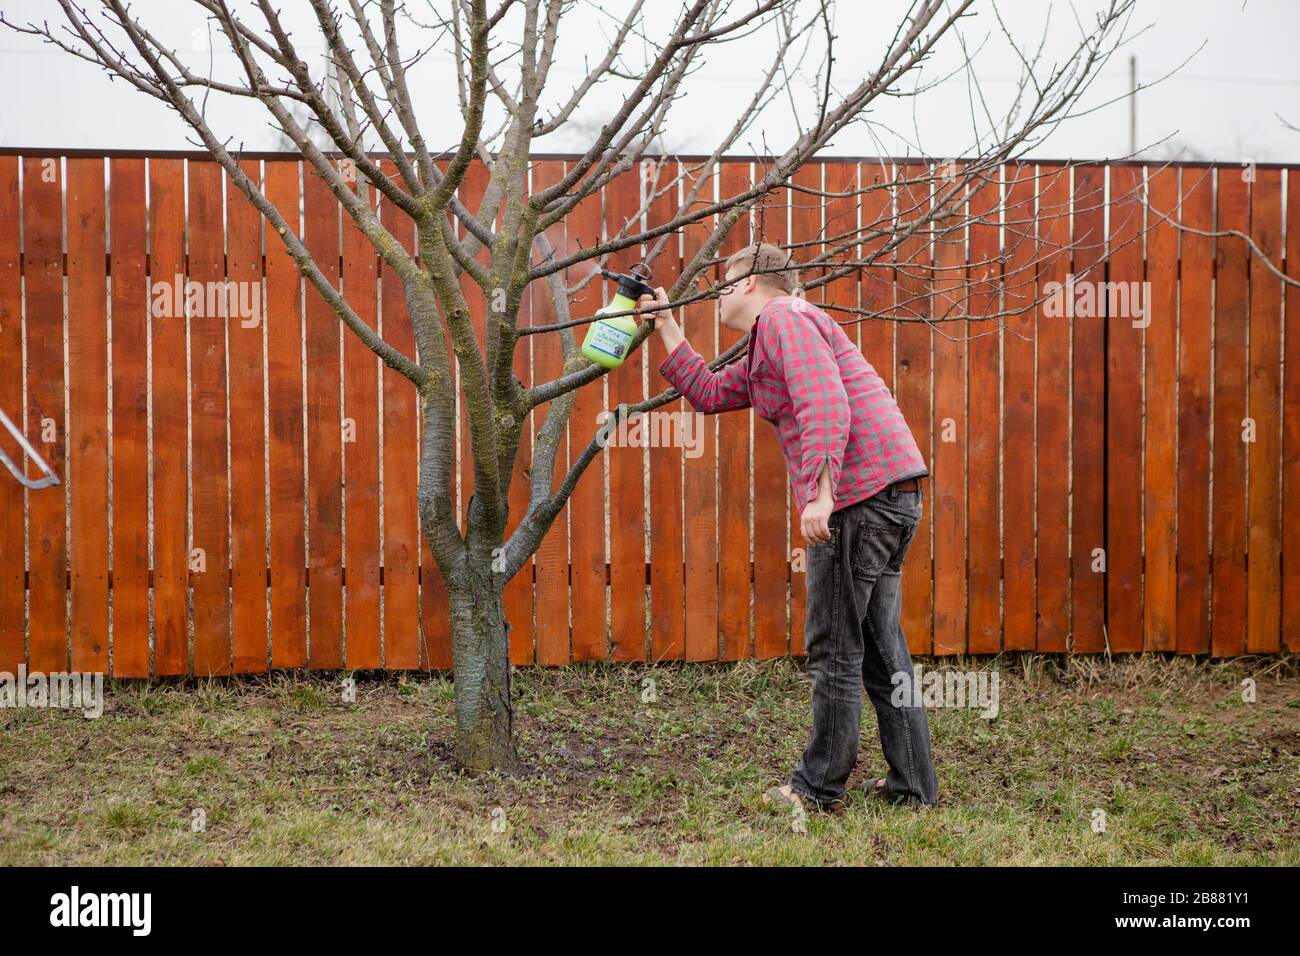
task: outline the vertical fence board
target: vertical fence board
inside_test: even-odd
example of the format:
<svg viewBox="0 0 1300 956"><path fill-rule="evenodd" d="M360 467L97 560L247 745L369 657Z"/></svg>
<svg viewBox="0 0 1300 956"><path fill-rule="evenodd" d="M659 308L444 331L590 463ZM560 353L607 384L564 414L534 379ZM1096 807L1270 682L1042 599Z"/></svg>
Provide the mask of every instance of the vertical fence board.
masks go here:
<svg viewBox="0 0 1300 956"><path fill-rule="evenodd" d="M958 193L944 203L957 205L955 213L936 222L934 259L936 269L931 311L937 325L933 339L934 399L932 426L934 433L931 509L934 523L934 654L954 654L966 652L967 614L966 575L966 476L965 447L968 430L966 405L968 321L961 317L967 315L965 195ZM940 202L953 185L941 179L936 185Z"/></svg>
<svg viewBox="0 0 1300 956"><path fill-rule="evenodd" d="M896 393L899 407L914 436L921 453L933 473L933 455L931 446L932 372L932 332L929 323L917 319L930 319L931 259L931 228L923 225L899 246L896 289L898 315L903 320L896 334L895 363ZM933 499L924 510L905 560L902 574L903 606L901 614L902 627L912 654L932 653L932 532ZM898 215L901 224L908 224L930 213L930 187L925 166L910 165L899 168L901 180Z"/></svg>
<svg viewBox="0 0 1300 956"><path fill-rule="evenodd" d="M24 377L12 371L21 359L23 343L20 227L21 219L18 156L2 156L0 160L0 354L8 358L11 372L0 377L0 407L18 429L23 429ZM25 490L21 484L0 472L0 670L16 674L19 666L26 661ZM20 446L7 434L0 434L0 446L15 464L26 468L28 474L35 475L39 471L24 455ZM28 428L25 433L29 439L37 436Z"/></svg>
<svg viewBox="0 0 1300 956"><path fill-rule="evenodd" d="M342 502L341 487L340 320L311 283L306 284L306 328L307 520L309 661L311 669L336 669L343 665L342 628ZM305 242L326 280L337 288L340 280L339 205L316 170L304 165L303 174Z"/></svg>
<svg viewBox="0 0 1300 956"><path fill-rule="evenodd" d="M154 158L149 160L149 255L152 332L152 493L154 504L153 537L154 675L177 675L189 672L189 562L187 462L188 423L187 370L187 327L184 302L185 263L184 236L186 215L183 160Z"/></svg>
<svg viewBox="0 0 1300 956"><path fill-rule="evenodd" d="M147 677L149 673L148 402L148 314L146 279L146 183L144 159L112 159L110 170L112 399L112 485L113 489L112 584L112 668L114 677Z"/></svg>
<svg viewBox="0 0 1300 956"><path fill-rule="evenodd" d="M104 160L99 158L68 159L67 220L68 277L67 281L69 414L69 519L71 550L71 662L74 670L103 672L108 670L108 421L105 207Z"/></svg>
<svg viewBox="0 0 1300 956"><path fill-rule="evenodd" d="M643 448L652 433L668 434L651 426L664 412L656 408L653 415L625 425L629 440L639 432L642 441L625 443L616 436L588 469L594 480L591 507L592 518L604 518L604 489L600 481L602 460L609 473L609 608L611 637L615 647L628 643L645 655L647 614L645 482L643 468L648 453L651 485L667 470L680 474L680 451L671 446ZM659 345L657 333L604 378L609 400L595 403L596 414L613 410L621 403L635 404L644 400L643 374L648 360L646 348ZM603 236L616 236L641 207L640 176L629 171L604 188ZM584 652L582 639L575 633L575 657L582 653L605 658L605 537L604 520L598 520L594 550L599 560L599 588L584 603L594 604L601 612L598 647L593 641ZM651 495L650 558L652 569L658 563L680 568L680 531L665 536ZM625 272L641 258L642 251L634 246L611 255L609 265L614 271ZM680 270L667 254L656 263L655 286L670 285ZM652 590L659 589L663 601L680 603L680 589L673 590L671 575L658 584L652 580ZM580 426L578 448L585 447L597 427L595 420L589 420ZM674 631L676 656L681 657L680 630ZM601 384L585 386L599 400ZM660 502L660 509L678 503L677 496ZM605 282L602 302L616 290ZM580 314L596 306L589 297ZM602 288L598 279L587 287L595 292ZM589 241L597 241L603 235L598 227ZM656 547L667 551L660 563ZM600 223L599 203L593 211ZM669 250L676 252L675 235ZM645 317L632 317L640 325ZM653 615L649 627L657 627ZM630 230L639 230L639 221Z"/></svg>
<svg viewBox="0 0 1300 956"><path fill-rule="evenodd" d="M758 660L786 655L788 648L787 604L786 599L789 547L806 546L800 533L801 515L792 505L787 470L775 430L769 422L761 419L750 409L753 422L753 456L754 656ZM782 188L771 192L757 209L754 241L783 246L788 242L787 215L789 202L808 201L809 197ZM815 188L821 189L821 163L810 163L806 168L814 178ZM770 335L775 331L769 328L763 334ZM819 228L819 222L813 229L814 237Z"/></svg>
<svg viewBox="0 0 1300 956"><path fill-rule="evenodd" d="M1036 311L1037 384L1035 453L1037 457L1037 650L1059 654L1067 649L1070 626L1069 501L1070 418L1069 413L1070 323L1060 306L1068 268L1070 189L1069 169L1059 166L1039 166L1039 244L1038 295L1044 298L1047 282L1057 283L1050 315L1045 300Z"/></svg>
<svg viewBox="0 0 1300 956"><path fill-rule="evenodd" d="M969 202L970 228L968 262L970 312L968 354L969 393L967 435L967 505L972 518L968 526L967 586L969 593L967 650L971 653L997 653L1001 648L1000 430L1001 424L1001 351L1003 335L999 218L1001 206L1002 166L986 173L986 180L973 188Z"/></svg>
<svg viewBox="0 0 1300 956"><path fill-rule="evenodd" d="M1144 649L1174 651L1176 647L1177 514L1177 462L1178 411L1177 390L1178 352L1177 343L1178 229L1160 216L1176 214L1178 202L1178 169L1153 170L1149 179L1149 196L1147 273L1151 297L1143 302L1146 345L1146 399L1144 501L1145 552L1144 577Z"/></svg>
<svg viewBox="0 0 1300 956"><path fill-rule="evenodd" d="M1004 302L1006 334L1003 339L1003 537L1004 650L1033 650L1036 644L1035 524L1034 447L1035 421L1035 334L1036 248L1035 219L1036 167L1017 163L1006 168L1006 255Z"/></svg>
<svg viewBox="0 0 1300 956"><path fill-rule="evenodd" d="M379 668L381 661L380 632L380 548L378 358L358 336L345 329L343 339L343 410L346 441L343 446L345 549L345 660L349 670ZM342 216L343 290L346 300L362 320L373 329L379 329L376 251L349 215ZM347 175L356 176L354 167L347 163L342 167ZM378 192L372 188L367 191L373 206Z"/></svg>
<svg viewBox="0 0 1300 956"><path fill-rule="evenodd" d="M232 638L235 672L262 672L268 668L265 413L263 398L263 342L265 323L262 308L262 217L241 190L227 181L227 207L227 331L229 350L230 463ZM260 161L244 160L240 167L255 185L260 183Z"/></svg>
<svg viewBox="0 0 1300 956"><path fill-rule="evenodd" d="M678 436L681 442L650 448L649 509L650 531L650 649L654 659L682 659L688 656L684 567L683 507L686 502L682 466L700 455L705 446L703 419L680 398L654 410L664 423L653 433ZM607 192L607 204L617 215L607 218L607 229L619 226L630 213L627 206L640 192L650 201L645 224L652 228L668 222L678 213L681 167L675 162L668 162L639 182L625 174ZM650 265L654 271L653 286L671 289L681 274L680 236L670 235L660 253ZM649 395L656 395L671 387L657 372L668 355L657 332L645 343ZM613 654L615 660L646 660L644 643L622 641L616 627ZM615 522L611 515L611 548L616 547ZM685 308L675 316L685 328ZM631 265L631 259L613 259L620 266ZM619 599L616 590L612 605L617 608Z"/></svg>
<svg viewBox="0 0 1300 956"><path fill-rule="evenodd" d="M571 661L604 659L607 645L606 607L605 510L605 467L611 468L611 546L621 549L612 558L611 574L619 574L619 596L641 608L639 615L626 614L626 608L613 610L617 626L634 638L645 631L644 600L645 570L641 492L641 449L620 447L616 432L608 447L599 451L580 475L569 501L570 525L570 582L572 601ZM600 427L603 412L620 400L615 394L624 378L640 383L640 349L617 368L576 390L569 422L570 443L566 472L577 464ZM581 201L565 219L570 249L573 253L599 244L603 231L601 193L599 189ZM570 320L589 318L603 305L605 293L600 275L595 275L583 288L569 297ZM565 270L567 284L572 287L592 273L594 262L586 261ZM575 345L580 347L592 325L574 326ZM634 467L637 480L635 495L626 478ZM627 469L616 476L613 471L615 458ZM610 391L609 407L604 398L607 385ZM633 581L640 597L633 596Z"/></svg>
<svg viewBox="0 0 1300 956"><path fill-rule="evenodd" d="M1142 376L1143 335L1129 290L1138 289L1143 279L1142 243L1143 207L1141 203L1142 168L1122 165L1111 170L1108 276L1105 298L1107 334L1106 424L1107 466L1106 510L1107 522L1107 634L1111 651L1131 652L1143 649L1142 568L1142 430L1143 387Z"/></svg>
<svg viewBox="0 0 1300 956"><path fill-rule="evenodd" d="M268 400L270 404L269 497L272 667L298 668L307 666L306 575L306 547L304 528L305 466L304 451L302 275L285 249L281 238L268 228L266 239L267 356ZM301 236L299 170L297 161L267 160L265 173L267 195L296 233Z"/></svg>
<svg viewBox="0 0 1300 956"><path fill-rule="evenodd" d="M23 190L25 313L27 350L27 437L65 484L28 494L29 603L29 669L46 672L64 670L68 665L67 562L65 489L68 480L65 427L64 325L62 261L62 171L57 157L23 157Z"/></svg>
<svg viewBox="0 0 1300 956"><path fill-rule="evenodd" d="M1212 534L1212 653L1216 656L1237 655L1245 651L1246 579L1245 555L1246 539L1245 505L1247 456L1243 433L1246 414L1249 252L1238 237L1221 237L1216 240L1216 271L1214 321L1214 420ZM1217 231L1249 232L1250 189L1240 168L1218 167Z"/></svg>
<svg viewBox="0 0 1300 956"><path fill-rule="evenodd" d="M230 611L229 490L227 444L227 352L225 311L213 290L224 287L225 278L222 197L222 171L216 163L203 160L188 163L188 197L189 205L188 254L190 280L202 288L203 307L190 310L191 425L192 548L202 552L201 563L193 564L192 587L194 602L194 673L199 676L228 674L231 666Z"/></svg>
<svg viewBox="0 0 1300 956"><path fill-rule="evenodd" d="M718 416L719 492L718 504L719 574L719 607L718 622L720 657L724 660L746 659L751 656L750 611L751 604L750 489L751 474L750 435L755 416L750 408L742 414L722 414ZM749 162L734 161L721 164L720 199L740 194L751 184ZM750 243L750 219L744 216L734 227L723 244L720 255L726 257ZM718 355L726 351L742 338L741 334L718 323ZM724 270L718 268L718 279L722 278Z"/></svg>
<svg viewBox="0 0 1300 956"><path fill-rule="evenodd" d="M718 416L705 416L695 412L684 399L677 403L685 415L691 415L696 433L700 435L700 456L685 461L683 472L683 514L685 545L685 658L690 661L718 659L720 648L720 562L718 540L718 507L715 471L718 465ZM684 306L679 312L683 331L706 362L716 355L717 308L713 301L704 300ZM682 241L683 268L691 262L715 226L712 216L685 226ZM694 190L696 198L688 204L692 211L711 204L719 185L718 173L710 170L702 182L688 176L683 183L683 197L688 197ZM713 283L715 270L704 270L697 279L696 288ZM656 660L669 646L654 644L651 648Z"/></svg>
<svg viewBox="0 0 1300 956"><path fill-rule="evenodd" d="M1178 524L1176 649L1181 653L1202 654L1210 650L1209 609L1209 506L1212 414L1211 405L1211 285L1213 262L1213 238L1187 231L1181 235L1179 347L1178 484L1177 497ZM1180 192L1180 219L1190 228L1204 233L1213 229L1213 170L1182 170Z"/></svg>
<svg viewBox="0 0 1300 956"><path fill-rule="evenodd" d="M1072 528L1072 652L1097 654L1105 648L1105 577L1096 564L1106 545L1104 508L1105 344L1105 324L1101 318L1076 316L1071 319L1073 331ZM1073 273L1075 283L1104 281L1105 244L1104 221L1105 166L1079 165L1074 171L1074 198ZM1075 285L1066 290L1069 297L1077 298Z"/></svg>
<svg viewBox="0 0 1300 956"><path fill-rule="evenodd" d="M1281 410L1281 282L1267 265L1281 263L1282 243L1281 171L1276 169L1258 170L1251 188L1251 235L1260 253L1249 257L1249 362L1248 415L1255 429L1254 440L1248 445L1247 554L1247 584L1246 649L1248 653L1277 653L1280 649L1281 615L1281 549L1279 477Z"/></svg>
<svg viewBox="0 0 1300 956"><path fill-rule="evenodd" d="M383 432L383 630L384 664L387 669L412 669L420 667L419 565L421 538L418 516L417 484L419 473L417 422L417 395L414 385L398 372L386 366L382 368ZM406 305L403 286L391 266L381 262L379 279L381 287L381 333L386 342L410 358L417 358L413 326ZM413 220L390 202L380 197L378 212L380 221L408 253L414 251L415 233ZM394 175L392 161L384 161L381 166L386 175Z"/></svg>
<svg viewBox="0 0 1300 956"><path fill-rule="evenodd" d="M1300 651L1300 521L1294 517L1300 513L1300 286L1288 284L1285 290L1284 339L1284 391L1282 464L1283 520L1282 644L1290 652ZM1300 168L1288 168L1286 179L1287 201L1285 250L1287 276L1293 280L1300 280Z"/></svg>

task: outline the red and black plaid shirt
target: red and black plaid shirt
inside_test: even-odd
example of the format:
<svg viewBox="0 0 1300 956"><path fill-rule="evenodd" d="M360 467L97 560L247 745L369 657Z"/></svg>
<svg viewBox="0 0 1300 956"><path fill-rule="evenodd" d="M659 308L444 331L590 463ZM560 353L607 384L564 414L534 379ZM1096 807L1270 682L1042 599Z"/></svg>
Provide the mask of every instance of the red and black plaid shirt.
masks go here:
<svg viewBox="0 0 1300 956"><path fill-rule="evenodd" d="M703 358L684 339L660 365L660 374L679 390L696 410L706 414L750 407L775 426L799 512L817 495L819 475L829 463L831 493L836 511L869 497L895 481L928 475L928 468L888 387L839 325L822 310L798 297L783 294L767 302L751 330L748 355L715 372L709 371Z"/></svg>

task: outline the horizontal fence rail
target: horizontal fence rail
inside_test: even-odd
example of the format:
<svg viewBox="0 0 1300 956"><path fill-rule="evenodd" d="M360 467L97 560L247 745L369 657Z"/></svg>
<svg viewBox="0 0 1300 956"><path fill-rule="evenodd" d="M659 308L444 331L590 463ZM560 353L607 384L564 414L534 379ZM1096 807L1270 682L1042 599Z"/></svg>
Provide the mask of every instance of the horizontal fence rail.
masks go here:
<svg viewBox="0 0 1300 956"><path fill-rule="evenodd" d="M815 291L893 390L930 466L924 517L905 562L903 626L914 654L1161 651L1226 656L1300 650L1300 293L1267 267L1300 279L1300 180L1294 167L1038 163L1004 166L993 189L973 195L969 228L916 235L863 274L840 278ZM215 162L190 155L48 153L0 150L0 405L62 482L32 490L0 471L0 671L98 671L129 677L319 669L447 669L452 661L446 590L419 528L416 496L421 419L414 389L349 334ZM803 652L805 548L775 434L750 411L698 417L679 399L639 432L614 437L588 469L538 551L505 589L514 663L763 659ZM358 314L411 357L415 342L400 286L313 171L291 156L267 153L242 160ZM916 180L919 160L835 159L808 165L733 231L724 254L753 239L793 243L806 259L846 230L929 202L912 184L853 196L868 183ZM578 394L555 470L561 477L599 426L601 411L662 392L663 348L654 336L618 369ZM562 226L570 249L615 233L640 210L648 187L639 171L618 178L576 208ZM523 336L514 369L524 385L556 378L564 362L558 335ZM738 341L707 300L682 308L685 333L708 360ZM713 228L706 220L689 226L654 264L656 284L669 285ZM547 406L534 412L511 480L511 531L526 507L532 442ZM468 424L460 403L453 493L463 522L473 483ZM754 160L723 161L707 195L732 196L755 177ZM540 286L525 297L520 324L548 325L556 316ZM566 156L535 159L530 187L543 188L564 176ZM409 249L416 245L410 220L379 202L379 217ZM608 291L592 282L571 298L573 316L590 316ZM1075 293L1141 295L1141 318ZM476 209L487 177L473 166L460 197ZM646 226L670 220L678 204L662 195L646 211ZM481 343L484 298L463 279ZM24 463L22 446L0 432L0 451ZM1175 212L1184 230L1143 207L1143 188L1153 209ZM1016 293L1037 307L1003 315ZM639 254L627 249L609 263L624 270Z"/></svg>

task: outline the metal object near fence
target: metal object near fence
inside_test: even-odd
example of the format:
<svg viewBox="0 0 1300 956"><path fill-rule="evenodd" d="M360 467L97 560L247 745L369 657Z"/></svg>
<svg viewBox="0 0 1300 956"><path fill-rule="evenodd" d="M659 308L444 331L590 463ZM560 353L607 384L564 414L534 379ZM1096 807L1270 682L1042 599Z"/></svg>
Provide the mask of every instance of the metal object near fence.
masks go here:
<svg viewBox="0 0 1300 956"><path fill-rule="evenodd" d="M60 484L60 480L23 434L2 410L0 410L0 422L19 444L26 455L32 459L44 473L44 477L35 479L27 477L24 467L13 461L4 451L0 449L0 460L20 483L30 489L36 490Z"/></svg>

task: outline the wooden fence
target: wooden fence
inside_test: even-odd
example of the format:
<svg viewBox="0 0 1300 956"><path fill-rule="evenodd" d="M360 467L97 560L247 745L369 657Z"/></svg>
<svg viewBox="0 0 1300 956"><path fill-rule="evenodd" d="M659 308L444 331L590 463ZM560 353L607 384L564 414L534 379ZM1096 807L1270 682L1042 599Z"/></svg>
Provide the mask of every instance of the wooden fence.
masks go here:
<svg viewBox="0 0 1300 956"><path fill-rule="evenodd" d="M6 150L0 167L0 403L65 480L61 487L28 492L4 475L0 481L0 670L100 670L124 677L264 671L269 668L448 668L451 658L445 588L417 527L418 412L414 391L347 333L214 162L187 155L53 155ZM1229 655L1300 650L1300 374L1300 301L1239 238L1213 238L1155 221L1137 243L1143 211L1132 190L1145 179L1152 203L1199 231L1240 230L1293 276L1300 275L1300 185L1294 168L1116 165L1045 164L1004 169L1005 203L1037 213L902 247L891 267L830 285L828 302L889 312L901 301L935 308L964 279L1027 274L1040 287L1067 279L1149 283L1149 321L1035 313L994 321L997 295L970 294L966 319L939 325L869 321L845 326L894 391L932 469L925 516L906 563L904 627L913 653L1164 651ZM762 659L803 650L803 543L771 427L748 412L698 418L699 446L608 447L587 472L539 551L506 590L513 661ZM313 172L288 155L245 159L356 310L398 348L414 353L400 289ZM880 216L888 201L784 191L727 244L734 250L752 233L816 245L838 225ZM556 475L593 435L601 409L662 390L658 337L577 401ZM581 205L566 223L570 246L616 231L640 206L643 179L630 173ZM795 182L831 193L916 170L888 161L831 160L803 169ZM524 384L555 377L563 359L556 335L525 337L514 367ZM708 358L737 340L706 302L684 308L689 339ZM690 227L655 269L663 285L703 240L708 223ZM225 282L257 291L238 309L186 294ZM527 437L511 484L512 528L526 502ZM456 495L463 516L471 484L462 411ZM731 195L752 175L750 161L725 162L718 188ZM562 176L564 158L535 161L534 189ZM604 291L593 282L573 302L574 316L593 312ZM523 322L552 322L549 301L534 292ZM381 217L405 244L415 242L410 224L381 206ZM664 197L648 210L649 224L667 221L676 204ZM463 187L471 205L485 184L477 168ZM1076 240L1074 257L1040 254ZM480 338L484 303L471 295Z"/></svg>

